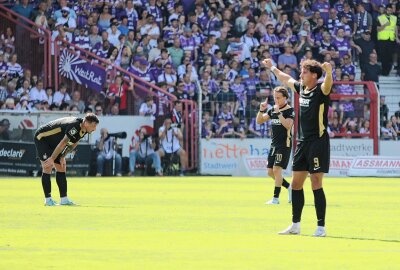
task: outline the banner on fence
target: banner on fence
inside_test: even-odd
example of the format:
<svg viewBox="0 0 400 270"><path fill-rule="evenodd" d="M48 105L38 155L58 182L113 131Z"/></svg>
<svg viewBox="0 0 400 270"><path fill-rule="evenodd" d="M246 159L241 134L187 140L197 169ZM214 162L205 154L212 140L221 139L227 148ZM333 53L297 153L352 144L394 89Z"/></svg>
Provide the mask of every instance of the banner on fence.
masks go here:
<svg viewBox="0 0 400 270"><path fill-rule="evenodd" d="M80 59L79 55L73 54L67 50L63 50L60 58L59 65L59 71L61 75L71 80L75 81L79 84L83 85L88 88L96 90L100 93L103 89L103 87L106 77L106 73L104 69L99 67L94 63L88 63L86 60Z"/></svg>

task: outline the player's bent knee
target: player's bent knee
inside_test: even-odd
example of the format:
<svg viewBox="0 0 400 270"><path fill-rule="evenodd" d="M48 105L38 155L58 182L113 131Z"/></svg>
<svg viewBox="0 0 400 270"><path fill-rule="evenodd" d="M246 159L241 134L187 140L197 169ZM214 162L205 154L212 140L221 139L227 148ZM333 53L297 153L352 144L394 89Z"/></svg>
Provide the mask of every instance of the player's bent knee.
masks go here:
<svg viewBox="0 0 400 270"><path fill-rule="evenodd" d="M282 168L277 166L274 166L272 170L275 177L280 176L281 176L282 172Z"/></svg>
<svg viewBox="0 0 400 270"><path fill-rule="evenodd" d="M273 169L272 168L268 168L268 174L270 177L274 177Z"/></svg>

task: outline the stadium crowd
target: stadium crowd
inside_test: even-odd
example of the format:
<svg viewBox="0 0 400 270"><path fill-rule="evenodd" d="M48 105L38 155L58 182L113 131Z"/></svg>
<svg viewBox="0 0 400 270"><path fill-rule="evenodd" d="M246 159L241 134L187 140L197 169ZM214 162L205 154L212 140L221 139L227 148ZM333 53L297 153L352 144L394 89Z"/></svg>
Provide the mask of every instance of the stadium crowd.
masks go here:
<svg viewBox="0 0 400 270"><path fill-rule="evenodd" d="M397 32L393 36L387 32L399 30L400 2L396 0L357 0L353 1L303 0L296 1L282 0L198 0L186 1L162 0L109 0L103 1L81 0L22 0L16 1L0 0L0 4L5 5L17 13L34 21L36 25L51 30L53 40L62 46L64 41L70 42L138 76L143 80L153 83L176 96L180 100L187 99L202 102L203 138L269 138L271 131L270 121L259 125L254 121L261 102L268 98L269 105L273 104L272 91L279 83L269 69L262 66L261 59L272 58L280 69L296 78L299 74L299 67L303 59L314 59L330 62L334 70L334 80L338 82L333 89L334 93L351 96L357 93L355 86L347 83L358 78L364 81L375 81L379 86L379 75L388 76L393 67L400 71L400 40ZM99 115L118 115L127 113L126 103L127 91L132 92L135 102L135 114L158 116L159 111L151 98L138 96L132 82L125 82L123 76L116 76L113 82L105 86L103 94L92 95L82 101L80 91L70 89L63 83L55 87L44 85L41 77L18 64L18 56L15 52L15 39L20 38L11 28L1 29L0 44L0 105L2 109L38 111L55 110L92 111ZM329 132L332 137L348 137L342 134L369 134L369 104L364 99L350 98L333 102L329 114ZM382 97L381 102L381 138L395 140L400 137L400 111L390 116ZM355 74L358 66L362 74ZM117 102L115 96L120 96L121 101Z"/></svg>

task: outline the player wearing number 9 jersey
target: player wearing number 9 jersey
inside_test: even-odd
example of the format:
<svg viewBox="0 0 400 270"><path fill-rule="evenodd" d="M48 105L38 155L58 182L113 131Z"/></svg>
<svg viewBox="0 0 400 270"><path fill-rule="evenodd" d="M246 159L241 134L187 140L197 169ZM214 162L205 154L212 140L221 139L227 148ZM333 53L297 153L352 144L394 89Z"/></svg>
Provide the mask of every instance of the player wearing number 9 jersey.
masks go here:
<svg viewBox="0 0 400 270"><path fill-rule="evenodd" d="M282 185L288 190L289 198L289 202L291 202L291 189L289 183L282 177L282 170L287 168L290 157L292 141L291 130L293 125L294 111L292 107L288 105L287 101L289 97L287 89L281 86L275 88L273 94L275 105L265 112L267 105L267 100L260 104L260 110L256 117L257 124L261 124L271 119L272 125L272 141L270 151L268 157L268 175L275 180L275 185L273 198L269 201L265 204L279 204L279 197Z"/></svg>
<svg viewBox="0 0 400 270"><path fill-rule="evenodd" d="M304 205L304 196L303 185L309 173L311 179L317 218L317 229L313 235L320 237L326 236L325 224L326 202L325 194L322 187L323 174L329 171L330 152L329 137L327 133L327 117L329 102L329 95L333 84L332 75L332 68L330 64L326 62L322 64L313 60L306 60L302 62L301 67L300 81L297 81L287 74L274 67L270 59L266 59L262 62L277 76L278 80L299 94L298 135L298 141L293 160L292 200L292 224L279 234L300 234L300 226L301 216ZM322 75L325 71L325 77L323 82L319 84L318 80Z"/></svg>

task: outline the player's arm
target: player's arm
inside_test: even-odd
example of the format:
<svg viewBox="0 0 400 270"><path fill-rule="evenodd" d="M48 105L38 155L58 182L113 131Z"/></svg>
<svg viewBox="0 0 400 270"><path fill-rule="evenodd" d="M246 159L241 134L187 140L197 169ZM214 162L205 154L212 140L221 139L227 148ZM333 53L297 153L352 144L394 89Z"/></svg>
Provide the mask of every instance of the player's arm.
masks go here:
<svg viewBox="0 0 400 270"><path fill-rule="evenodd" d="M268 105L267 100L268 102L268 98L266 98L266 100L260 104L260 109L258 113L257 112L256 121L257 124L261 124L269 120L270 120L270 116L265 112L267 108Z"/></svg>
<svg viewBox="0 0 400 270"><path fill-rule="evenodd" d="M322 68L325 72L325 77L323 82L321 86L322 91L324 95L329 95L331 91L333 83L332 71L332 67L330 63L326 62L324 62L321 66Z"/></svg>
<svg viewBox="0 0 400 270"><path fill-rule="evenodd" d="M294 85L297 81L289 75L281 71L273 65L272 60L268 58L268 59L263 60L262 63L271 70L272 73L276 76L278 80L286 86L293 90L295 90Z"/></svg>
<svg viewBox="0 0 400 270"><path fill-rule="evenodd" d="M63 139L62 139L54 150L50 158L54 161L57 158L67 145L70 139L69 139L67 135L65 135Z"/></svg>

